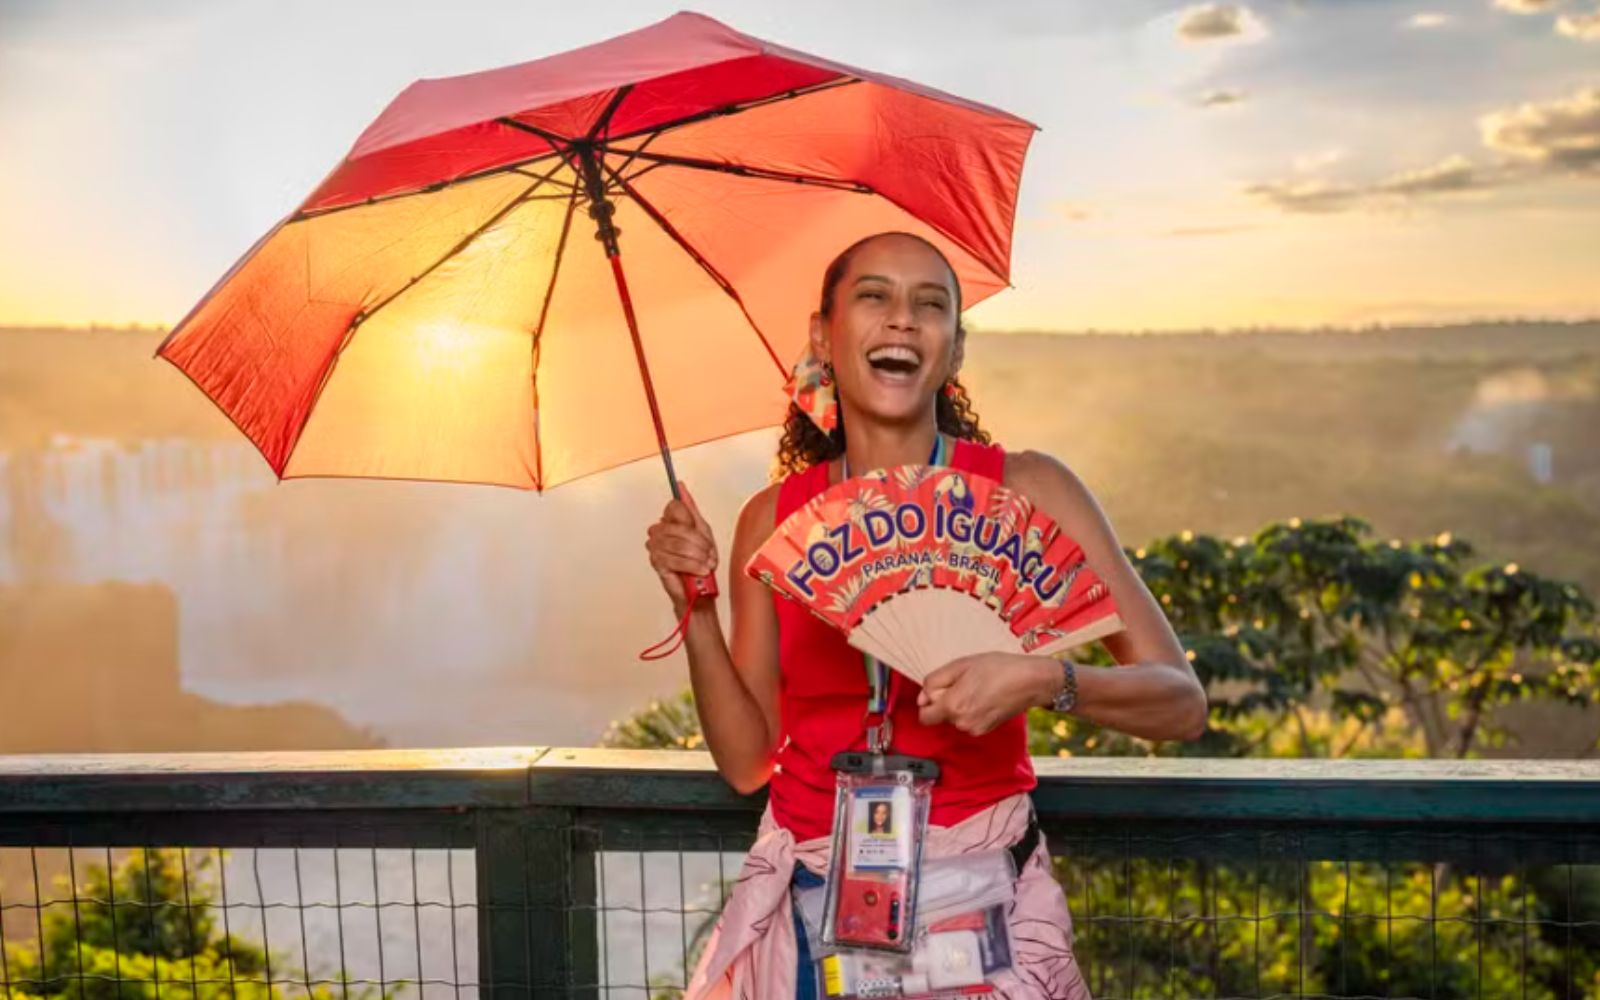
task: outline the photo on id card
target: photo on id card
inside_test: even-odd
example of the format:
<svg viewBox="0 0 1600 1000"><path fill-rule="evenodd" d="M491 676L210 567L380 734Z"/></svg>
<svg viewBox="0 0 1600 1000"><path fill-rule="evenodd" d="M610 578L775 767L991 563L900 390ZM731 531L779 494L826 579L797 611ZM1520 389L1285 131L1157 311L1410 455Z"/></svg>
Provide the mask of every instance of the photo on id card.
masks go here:
<svg viewBox="0 0 1600 1000"><path fill-rule="evenodd" d="M850 810L851 822L848 855L849 868L859 872L904 870L912 867L915 829L912 790L904 785L859 785L850 792L855 799Z"/></svg>

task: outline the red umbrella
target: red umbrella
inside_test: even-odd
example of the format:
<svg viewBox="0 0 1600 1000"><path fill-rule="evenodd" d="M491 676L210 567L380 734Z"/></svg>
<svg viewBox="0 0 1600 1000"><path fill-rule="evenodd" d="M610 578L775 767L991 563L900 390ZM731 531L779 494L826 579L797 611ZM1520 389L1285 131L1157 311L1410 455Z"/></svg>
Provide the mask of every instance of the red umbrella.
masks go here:
<svg viewBox="0 0 1600 1000"><path fill-rule="evenodd" d="M802 346L823 267L844 246L875 231L902 230L925 236L948 255L969 305L1006 286L1018 180L1034 126L1005 113L891 77L862 71L741 34L707 17L683 12L642 30L531 63L412 84L361 135L348 155L296 210L260 239L174 330L157 352L181 369L250 437L279 477L344 476L472 482L541 489L659 452L676 495L669 450L776 423L786 410L781 388Z"/></svg>

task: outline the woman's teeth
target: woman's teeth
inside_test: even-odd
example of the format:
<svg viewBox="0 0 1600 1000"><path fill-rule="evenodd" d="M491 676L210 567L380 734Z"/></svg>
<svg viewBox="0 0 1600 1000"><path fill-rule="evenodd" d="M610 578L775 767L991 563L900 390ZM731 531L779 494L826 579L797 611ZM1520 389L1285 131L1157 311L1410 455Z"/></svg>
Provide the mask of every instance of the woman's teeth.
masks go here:
<svg viewBox="0 0 1600 1000"><path fill-rule="evenodd" d="M920 366L920 357L913 349L897 346L887 346L874 349L868 353L867 360L874 369L888 373L901 374L914 374Z"/></svg>

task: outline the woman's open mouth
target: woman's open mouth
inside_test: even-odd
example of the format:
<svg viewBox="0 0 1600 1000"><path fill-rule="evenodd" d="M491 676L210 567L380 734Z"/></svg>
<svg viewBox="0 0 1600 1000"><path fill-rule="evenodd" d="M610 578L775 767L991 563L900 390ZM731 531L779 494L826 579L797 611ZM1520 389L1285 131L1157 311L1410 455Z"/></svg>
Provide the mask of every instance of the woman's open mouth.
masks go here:
<svg viewBox="0 0 1600 1000"><path fill-rule="evenodd" d="M921 354L912 347L900 345L886 345L872 349L866 354L867 360L874 372L881 380L896 384L906 384L914 380L922 365Z"/></svg>

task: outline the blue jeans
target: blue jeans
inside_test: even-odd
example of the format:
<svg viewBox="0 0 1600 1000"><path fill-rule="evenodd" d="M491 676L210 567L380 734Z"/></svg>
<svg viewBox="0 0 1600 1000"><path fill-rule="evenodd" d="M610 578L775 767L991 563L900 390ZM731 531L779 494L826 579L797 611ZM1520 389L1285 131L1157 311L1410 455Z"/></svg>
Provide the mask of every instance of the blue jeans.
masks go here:
<svg viewBox="0 0 1600 1000"><path fill-rule="evenodd" d="M797 963L795 997L799 1000L816 1000L819 996L815 964L811 958L805 925L799 910L796 906L793 912L797 946ZM792 885L799 888L813 888L825 885L825 879L796 863L792 879Z"/></svg>

